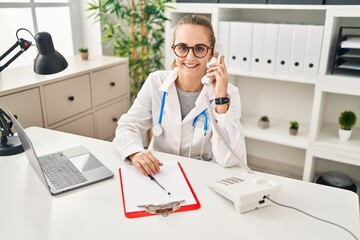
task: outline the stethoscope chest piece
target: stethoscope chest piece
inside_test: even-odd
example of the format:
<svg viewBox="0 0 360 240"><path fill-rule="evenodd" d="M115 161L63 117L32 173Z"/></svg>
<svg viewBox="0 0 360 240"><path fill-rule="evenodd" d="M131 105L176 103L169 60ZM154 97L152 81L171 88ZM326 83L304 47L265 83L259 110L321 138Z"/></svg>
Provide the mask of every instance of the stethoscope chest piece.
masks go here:
<svg viewBox="0 0 360 240"><path fill-rule="evenodd" d="M153 126L152 131L153 136L157 137L161 136L163 132L163 128L158 124L158 125Z"/></svg>

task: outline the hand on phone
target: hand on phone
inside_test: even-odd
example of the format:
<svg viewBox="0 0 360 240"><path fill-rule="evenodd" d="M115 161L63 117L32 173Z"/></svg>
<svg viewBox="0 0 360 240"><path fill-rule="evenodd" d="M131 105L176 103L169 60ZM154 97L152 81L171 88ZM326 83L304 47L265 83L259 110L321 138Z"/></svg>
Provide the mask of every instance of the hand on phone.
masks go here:
<svg viewBox="0 0 360 240"><path fill-rule="evenodd" d="M216 43L214 47L213 56L212 58L208 63L207 69L211 68L211 65L215 63L220 63L221 61L222 55L223 57L222 44L220 43ZM210 77L206 75L206 76L203 77L202 80L201 80L204 85L210 86L213 82L215 79L215 77L214 76Z"/></svg>

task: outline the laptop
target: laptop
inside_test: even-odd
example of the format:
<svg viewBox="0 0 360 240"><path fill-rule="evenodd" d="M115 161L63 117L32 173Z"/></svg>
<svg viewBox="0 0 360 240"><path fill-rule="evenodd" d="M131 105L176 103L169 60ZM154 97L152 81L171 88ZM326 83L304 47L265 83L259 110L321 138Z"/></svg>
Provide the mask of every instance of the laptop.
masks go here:
<svg viewBox="0 0 360 240"><path fill-rule="evenodd" d="M38 157L35 151L31 141L21 125L13 115L12 113L8 112L24 150L30 164L46 187L47 186L51 194L55 195L78 188L104 180L113 177L114 175L111 171L92 155L90 151L84 146L78 146L43 156Z"/></svg>

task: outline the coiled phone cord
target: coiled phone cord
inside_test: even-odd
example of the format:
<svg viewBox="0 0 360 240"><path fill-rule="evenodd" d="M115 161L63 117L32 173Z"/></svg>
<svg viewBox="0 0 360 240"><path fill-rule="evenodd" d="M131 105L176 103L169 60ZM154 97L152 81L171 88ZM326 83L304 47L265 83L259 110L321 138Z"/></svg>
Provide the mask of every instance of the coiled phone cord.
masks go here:
<svg viewBox="0 0 360 240"><path fill-rule="evenodd" d="M211 104L209 98L208 93L206 90L204 96L205 98L208 110L210 120L213 125L214 128L216 133L221 140L224 144L228 150L233 156L237 161L243 169L245 169L248 173L255 174L241 159L239 155L234 151L228 142L225 138L220 129L214 117L213 112L211 108ZM204 85L204 87L209 87L205 85Z"/></svg>

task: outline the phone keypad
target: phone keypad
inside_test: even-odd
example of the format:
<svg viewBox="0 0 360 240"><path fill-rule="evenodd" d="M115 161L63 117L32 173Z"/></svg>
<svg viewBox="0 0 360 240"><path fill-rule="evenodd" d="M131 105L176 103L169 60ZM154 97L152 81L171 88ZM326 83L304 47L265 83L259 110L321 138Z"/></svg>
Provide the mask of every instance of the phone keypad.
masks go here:
<svg viewBox="0 0 360 240"><path fill-rule="evenodd" d="M223 179L216 181L219 183L225 185L230 185L238 183L245 181L244 180L238 177L231 177Z"/></svg>

